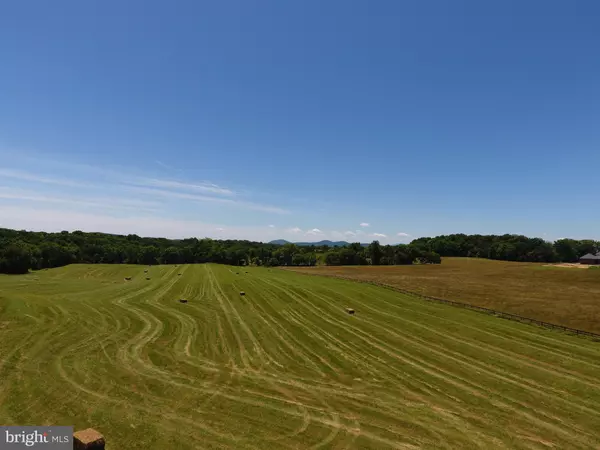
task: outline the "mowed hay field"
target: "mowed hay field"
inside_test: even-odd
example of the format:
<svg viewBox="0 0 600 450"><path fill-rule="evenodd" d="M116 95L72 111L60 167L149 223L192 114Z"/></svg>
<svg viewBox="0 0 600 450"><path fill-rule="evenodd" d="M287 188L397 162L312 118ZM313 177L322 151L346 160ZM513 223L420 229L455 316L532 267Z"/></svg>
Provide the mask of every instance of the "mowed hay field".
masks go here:
<svg viewBox="0 0 600 450"><path fill-rule="evenodd" d="M441 265L387 266L329 266L294 268L289 269L316 275L323 275L375 282L426 295L475 305L600 334L600 269L586 269L552 266L536 263L521 263L471 258L444 258Z"/></svg>
<svg viewBox="0 0 600 450"><path fill-rule="evenodd" d="M380 287L324 277L311 277L282 270L211 265L159 266L150 268L147 276L141 266L75 265L26 275L0 277L0 423L7 425L54 424L96 428L107 437L107 449L290 448L483 448L537 449L546 448L598 448L600 444L600 343L594 341L441 304L432 304ZM355 308L356 315L346 314L345 307Z"/></svg>

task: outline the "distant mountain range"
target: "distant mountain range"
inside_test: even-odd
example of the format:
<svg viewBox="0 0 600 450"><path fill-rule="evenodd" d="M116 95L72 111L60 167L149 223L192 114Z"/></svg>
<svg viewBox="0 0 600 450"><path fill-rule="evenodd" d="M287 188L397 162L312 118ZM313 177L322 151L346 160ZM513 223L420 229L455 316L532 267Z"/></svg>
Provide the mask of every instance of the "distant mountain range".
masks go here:
<svg viewBox="0 0 600 450"><path fill-rule="evenodd" d="M316 242L294 242L295 245L300 246L324 246L326 245L330 247L341 247L350 245L350 243L345 241L337 241L324 240ZM269 242L269 244L279 245L283 245L292 243L288 241L283 239L274 240ZM364 247L370 245L364 243L360 245Z"/></svg>

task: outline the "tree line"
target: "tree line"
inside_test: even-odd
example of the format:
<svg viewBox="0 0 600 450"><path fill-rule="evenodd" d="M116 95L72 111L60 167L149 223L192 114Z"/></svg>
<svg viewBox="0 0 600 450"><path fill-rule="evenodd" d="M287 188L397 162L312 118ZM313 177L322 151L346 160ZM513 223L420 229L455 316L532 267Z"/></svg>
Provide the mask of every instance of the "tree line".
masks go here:
<svg viewBox="0 0 600 450"><path fill-rule="evenodd" d="M241 240L220 240L191 238L178 240L159 238L140 237L136 235L114 235L102 233L85 233L81 231L53 233L20 231L0 228L0 273L18 274L33 270L63 266L73 263L138 264L175 264L212 262L232 265L281 266L313 266L319 263L331 265L350 264L391 264L440 263L440 257L431 251L411 246L383 246L375 240L367 248L358 243L342 248L333 248L326 246L298 246L294 244L279 245Z"/></svg>
<svg viewBox="0 0 600 450"><path fill-rule="evenodd" d="M589 253L597 253L600 249L600 241L588 240L561 239L552 243L539 238L530 238L520 235L476 235L454 234L435 237L424 237L412 241L411 245L437 253L442 256L471 257L477 257L500 260L527 262L577 262L582 255Z"/></svg>
<svg viewBox="0 0 600 450"><path fill-rule="evenodd" d="M489 236L457 234L412 240L411 244L381 245L377 240L365 247L357 242L344 247L280 245L241 240L185 239L148 238L135 235L114 235L102 233L85 233L81 231L53 233L20 231L0 228L0 273L18 274L33 270L63 266L72 263L139 264L174 264L211 262L234 265L279 266L313 266L318 264L335 265L370 265L439 264L442 256L454 256L477 257L515 261L554 262L558 261L573 262L586 253L594 253L598 251L600 243L592 240L578 240L564 239L551 243L541 239L515 235Z"/></svg>

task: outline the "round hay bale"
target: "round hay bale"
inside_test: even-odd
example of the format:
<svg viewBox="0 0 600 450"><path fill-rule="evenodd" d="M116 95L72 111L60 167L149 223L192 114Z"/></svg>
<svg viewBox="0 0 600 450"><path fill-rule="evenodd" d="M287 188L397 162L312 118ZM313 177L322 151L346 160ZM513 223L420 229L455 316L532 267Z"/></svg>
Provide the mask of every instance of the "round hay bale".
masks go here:
<svg viewBox="0 0 600 450"><path fill-rule="evenodd" d="M131 276L123 278L126 280L124 281L129 281L133 278Z"/></svg>
<svg viewBox="0 0 600 450"><path fill-rule="evenodd" d="M189 301L186 299L180 299L179 302L182 303L186 303Z"/></svg>
<svg viewBox="0 0 600 450"><path fill-rule="evenodd" d="M240 291L240 296L245 296L245 292L244 291Z"/></svg>
<svg viewBox="0 0 600 450"><path fill-rule="evenodd" d="M150 277L146 277L146 280L151 280L151 278Z"/></svg>

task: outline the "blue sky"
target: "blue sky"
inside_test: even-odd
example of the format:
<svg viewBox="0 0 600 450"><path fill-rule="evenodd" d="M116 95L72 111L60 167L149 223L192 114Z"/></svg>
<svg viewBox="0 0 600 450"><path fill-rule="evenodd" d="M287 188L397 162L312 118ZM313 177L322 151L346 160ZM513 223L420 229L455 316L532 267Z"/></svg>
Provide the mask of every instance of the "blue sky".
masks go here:
<svg viewBox="0 0 600 450"><path fill-rule="evenodd" d="M146 235L301 240L340 239L395 243L421 236L454 233L520 233L554 239L566 236L600 238L599 181L600 177L600 3L593 1L418 1L310 1L296 2L266 1L40 1L6 2L0 12L0 226L48 231L77 229Z"/></svg>

